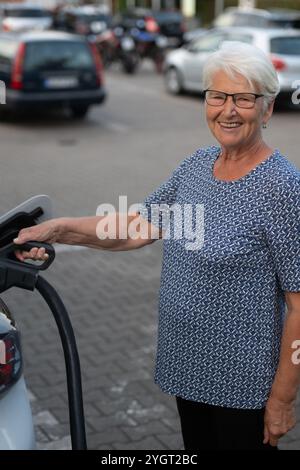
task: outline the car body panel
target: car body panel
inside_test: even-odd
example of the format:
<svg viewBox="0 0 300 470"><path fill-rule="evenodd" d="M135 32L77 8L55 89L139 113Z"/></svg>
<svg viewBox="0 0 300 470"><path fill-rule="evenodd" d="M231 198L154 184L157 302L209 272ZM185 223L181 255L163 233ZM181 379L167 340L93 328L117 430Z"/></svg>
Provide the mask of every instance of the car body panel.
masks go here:
<svg viewBox="0 0 300 470"><path fill-rule="evenodd" d="M9 389L7 393L2 396L0 394L0 450L35 450L35 436L32 416L28 394L23 376Z"/></svg>
<svg viewBox="0 0 300 470"><path fill-rule="evenodd" d="M8 308L0 297L0 339L1 343L14 335L15 339L14 346L14 367L13 365L14 374L9 382L5 381L1 381L0 388L0 450L29 450L35 448L35 439L33 422L29 399L22 371L22 354L19 335L15 322ZM1 361L1 368L7 364L6 356L3 357L3 350L1 349L0 359Z"/></svg>

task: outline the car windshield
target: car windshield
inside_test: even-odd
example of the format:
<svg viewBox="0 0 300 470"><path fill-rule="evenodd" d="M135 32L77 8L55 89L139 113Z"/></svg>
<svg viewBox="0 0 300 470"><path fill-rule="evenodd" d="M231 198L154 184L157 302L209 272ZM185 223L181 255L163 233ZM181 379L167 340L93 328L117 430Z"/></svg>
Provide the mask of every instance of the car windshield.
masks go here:
<svg viewBox="0 0 300 470"><path fill-rule="evenodd" d="M6 17L21 18L48 18L51 16L48 12L41 9L34 9L24 8L26 9L18 8L14 8L12 9L4 10L4 14Z"/></svg>
<svg viewBox="0 0 300 470"><path fill-rule="evenodd" d="M68 70L89 68L93 66L93 59L87 45L82 42L56 41L46 42L37 42L28 43L26 49L26 53L24 67L25 72L38 70L40 71L47 70Z"/></svg>
<svg viewBox="0 0 300 470"><path fill-rule="evenodd" d="M271 52L273 53L289 55L294 55L299 56L300 54L300 36L296 36L294 37L280 37L272 38L271 41Z"/></svg>
<svg viewBox="0 0 300 470"><path fill-rule="evenodd" d="M300 16L299 18L291 19L281 19L271 20L270 25L270 26L274 27L283 28L293 28L300 29Z"/></svg>

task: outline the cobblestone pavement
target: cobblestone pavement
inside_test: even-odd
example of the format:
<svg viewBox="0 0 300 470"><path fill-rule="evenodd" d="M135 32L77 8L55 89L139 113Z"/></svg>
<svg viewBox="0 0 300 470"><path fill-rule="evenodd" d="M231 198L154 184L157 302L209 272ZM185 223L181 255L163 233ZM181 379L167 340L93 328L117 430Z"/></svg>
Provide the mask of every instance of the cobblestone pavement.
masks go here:
<svg viewBox="0 0 300 470"><path fill-rule="evenodd" d="M62 118L53 120L29 120L19 123L0 124L0 135L2 148L0 212L4 212L33 194L46 193L52 197L58 215L84 215L93 214L99 201L116 203L118 194L128 194L132 202L137 202L162 181L185 155L201 145L209 144L211 139L203 121L203 111L199 112L199 103L193 97L173 98L165 95L160 78L142 71L137 77L121 77L112 71L107 77L111 95L105 107L95 111L85 123L70 123ZM140 250L122 253L113 253L60 246L55 264L44 275L57 289L63 298L73 323L81 359L88 445L90 449L179 450L183 446L174 398L161 392L153 382L157 327L157 299L161 262L161 241ZM22 332L26 379L30 392L39 449L70 449L65 372L62 349L55 325L44 302L37 293L13 289L2 296L13 312ZM298 130L297 116L281 114L276 116L269 132L275 146L286 149L296 157L298 147L294 138ZM300 419L296 428L282 441L281 448L300 450ZM297 413L300 418L300 402Z"/></svg>

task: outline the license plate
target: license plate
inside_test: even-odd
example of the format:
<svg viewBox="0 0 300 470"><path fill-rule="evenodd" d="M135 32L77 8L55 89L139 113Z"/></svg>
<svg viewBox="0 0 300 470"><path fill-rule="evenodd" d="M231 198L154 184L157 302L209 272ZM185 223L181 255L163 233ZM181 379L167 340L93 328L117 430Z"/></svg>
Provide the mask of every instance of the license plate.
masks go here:
<svg viewBox="0 0 300 470"><path fill-rule="evenodd" d="M73 88L78 86L78 78L76 77L51 77L45 80L45 87L48 88L58 89L59 88Z"/></svg>

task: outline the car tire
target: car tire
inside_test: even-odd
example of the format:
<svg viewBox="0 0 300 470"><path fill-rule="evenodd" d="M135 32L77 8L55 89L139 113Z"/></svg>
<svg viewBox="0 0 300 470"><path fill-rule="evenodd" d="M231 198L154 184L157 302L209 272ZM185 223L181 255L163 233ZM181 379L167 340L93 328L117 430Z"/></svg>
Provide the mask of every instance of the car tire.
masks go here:
<svg viewBox="0 0 300 470"><path fill-rule="evenodd" d="M168 92L173 95L178 95L182 94L184 90L183 89L182 78L179 71L174 67L171 67L166 70L165 75L165 85Z"/></svg>
<svg viewBox="0 0 300 470"><path fill-rule="evenodd" d="M121 58L121 62L122 66L124 72L128 74L134 74L136 73L139 66L140 59L138 54L136 53L132 53L130 54L126 54Z"/></svg>
<svg viewBox="0 0 300 470"><path fill-rule="evenodd" d="M85 118L89 110L89 106L87 105L74 105L70 107L73 118L77 119L81 119Z"/></svg>

